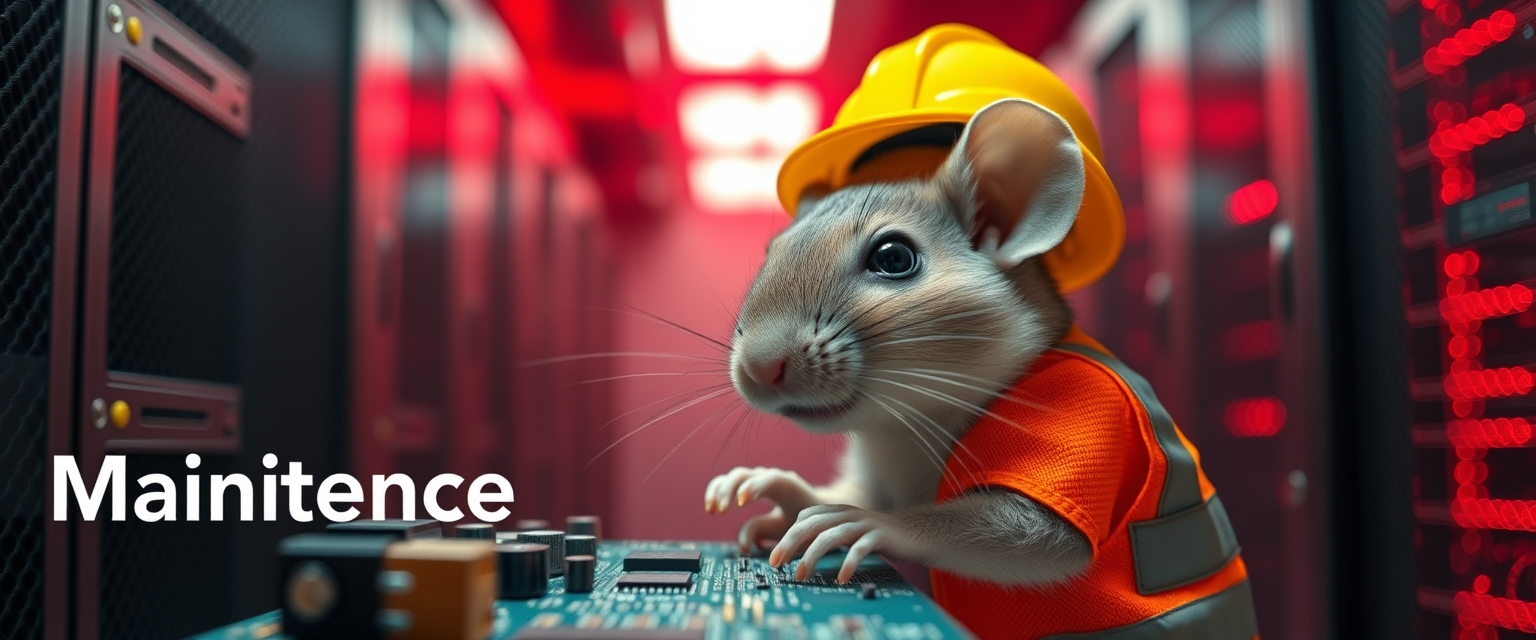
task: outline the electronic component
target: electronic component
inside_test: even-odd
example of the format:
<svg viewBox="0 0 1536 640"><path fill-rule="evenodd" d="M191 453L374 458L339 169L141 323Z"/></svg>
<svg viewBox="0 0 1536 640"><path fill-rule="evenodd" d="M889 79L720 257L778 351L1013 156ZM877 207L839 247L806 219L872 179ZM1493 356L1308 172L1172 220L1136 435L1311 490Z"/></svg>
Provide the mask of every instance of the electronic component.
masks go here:
<svg viewBox="0 0 1536 640"><path fill-rule="evenodd" d="M496 538L497 533L492 525L482 523L459 524L455 529L455 537L462 538L492 540Z"/></svg>
<svg viewBox="0 0 1536 640"><path fill-rule="evenodd" d="M596 562L595 556L578 554L566 556L566 574L565 591L572 594L589 593L594 589Z"/></svg>
<svg viewBox="0 0 1536 640"><path fill-rule="evenodd" d="M550 525L547 520L537 519L524 519L516 522L514 529L519 532L526 531L533 531L546 530L550 529Z"/></svg>
<svg viewBox="0 0 1536 640"><path fill-rule="evenodd" d="M494 544L485 540L441 539L416 539L391 544L384 550L383 567L378 582L383 595L383 606L378 615L379 624L390 629L389 640L481 640L489 635L494 619L493 605L496 598L497 558Z"/></svg>
<svg viewBox="0 0 1536 640"><path fill-rule="evenodd" d="M576 555L587 555L591 556L596 554L597 542L597 538L593 536L580 534L574 535L568 533L565 537L565 553L567 556Z"/></svg>
<svg viewBox="0 0 1536 640"><path fill-rule="evenodd" d="M636 551L631 553L624 559L623 566L625 571L677 571L696 572L700 571L701 555L700 551L672 551Z"/></svg>
<svg viewBox="0 0 1536 640"><path fill-rule="evenodd" d="M566 517L566 533L569 535L589 535L595 538L601 538L601 520L598 516L586 515L579 515Z"/></svg>
<svg viewBox="0 0 1536 640"><path fill-rule="evenodd" d="M639 571L625 573L616 581L616 586L621 589L656 588L687 589L691 588L693 575L690 571Z"/></svg>
<svg viewBox="0 0 1536 640"><path fill-rule="evenodd" d="M550 628L529 628L518 633L513 640L704 640L704 629L654 629L584 628L552 627Z"/></svg>
<svg viewBox="0 0 1536 640"><path fill-rule="evenodd" d="M550 576L562 576L565 568L564 558L565 554L564 532L552 530L519 531L517 541L548 545L549 549L548 565Z"/></svg>
<svg viewBox="0 0 1536 640"><path fill-rule="evenodd" d="M381 600L376 584L385 550L393 540L385 536L366 535L301 534L284 539L279 545L280 597L283 628L290 636L299 640L321 639L356 640L384 638L384 631L375 623Z"/></svg>
<svg viewBox="0 0 1536 640"><path fill-rule="evenodd" d="M518 600L543 597L547 592L549 576L549 546L543 544L512 542L497 545L499 580L499 598Z"/></svg>
<svg viewBox="0 0 1536 640"><path fill-rule="evenodd" d="M521 542L496 545L499 597L495 605L495 623L484 640L594 639L599 640L743 638L762 640L972 638L924 595L905 582L878 555L861 560L851 585L837 585L832 581L846 556L834 551L816 563L811 582L792 581L793 562L780 573L762 558L740 555L733 543L603 541L598 545L589 582L578 553L565 559L565 579L548 579L545 546ZM268 613L197 637L192 640L317 640L324 638L392 640L378 624L380 604L371 614L354 618L354 625L332 633L295 638L292 625L281 627L281 612ZM624 572L624 559L658 552L698 554L698 572ZM404 584L397 573L387 570L362 588L377 599L378 588L395 589ZM453 610L455 602L439 595L432 605ZM874 599L861 599L868 589L862 583L875 584ZM442 542L474 545L482 542L451 538ZM386 615L384 621L392 624L402 621ZM349 584L341 579L343 599ZM327 568L342 577L340 569Z"/></svg>
<svg viewBox="0 0 1536 640"><path fill-rule="evenodd" d="M877 598L877 584L869 582L860 583L859 590L860 588L859 596L861 599L872 600Z"/></svg>
<svg viewBox="0 0 1536 640"><path fill-rule="evenodd" d="M326 533L361 534L375 534L386 535L399 539L442 538L441 523L434 520L408 520L390 519L388 520L358 520L342 523L333 523L326 526Z"/></svg>

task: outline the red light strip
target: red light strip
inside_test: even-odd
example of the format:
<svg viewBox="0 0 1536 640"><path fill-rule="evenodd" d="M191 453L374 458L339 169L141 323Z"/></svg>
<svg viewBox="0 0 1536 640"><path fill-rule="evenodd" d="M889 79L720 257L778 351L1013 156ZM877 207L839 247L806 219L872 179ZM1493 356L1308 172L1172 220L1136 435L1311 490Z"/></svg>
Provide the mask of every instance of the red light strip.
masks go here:
<svg viewBox="0 0 1536 640"><path fill-rule="evenodd" d="M1278 191L1276 185L1269 180L1261 179L1236 189L1227 199L1227 211L1229 219L1237 225L1247 225L1267 217L1274 212L1278 203Z"/></svg>
<svg viewBox="0 0 1536 640"><path fill-rule="evenodd" d="M1287 414L1283 401L1275 397L1257 397L1239 399L1229 403L1224 412L1225 422L1229 432L1238 437L1270 437L1278 434L1286 422Z"/></svg>
<svg viewBox="0 0 1536 640"><path fill-rule="evenodd" d="M1507 530L1514 531L1536 531L1536 500L1510 500L1479 498L1451 500L1450 509L1453 520L1460 526L1466 528Z"/></svg>
<svg viewBox="0 0 1536 640"><path fill-rule="evenodd" d="M1454 400L1461 400L1516 396L1529 394L1536 383L1531 373L1522 367L1499 368L1467 371L1447 375L1444 381L1444 388L1448 396Z"/></svg>
<svg viewBox="0 0 1536 640"><path fill-rule="evenodd" d="M1530 288L1523 284L1516 284L1508 286L1499 286L1447 297L1441 300L1439 307L1442 317L1448 322L1465 322L1509 315L1526 311L1531 305L1536 296Z"/></svg>
<svg viewBox="0 0 1536 640"><path fill-rule="evenodd" d="M1480 623L1529 633L1536 632L1536 604L1508 598L1500 598L1461 590L1454 596L1453 607L1455 614L1459 617Z"/></svg>
<svg viewBox="0 0 1536 640"><path fill-rule="evenodd" d="M1497 109L1490 110L1479 116L1473 117L1462 123L1454 125L1447 124L1431 137L1428 143L1431 154L1439 158L1448 158L1471 150L1490 141L1520 130L1527 119L1525 112L1519 105L1510 102Z"/></svg>
<svg viewBox="0 0 1536 640"><path fill-rule="evenodd" d="M1491 46L1507 39L1513 34L1517 21L1516 16L1508 10L1499 10L1492 13L1488 18L1475 21L1470 27L1462 29L1453 36L1442 40L1439 44L1425 52L1423 56L1423 64L1427 72L1440 74L1481 53Z"/></svg>
<svg viewBox="0 0 1536 640"><path fill-rule="evenodd" d="M1503 448L1524 447L1532 442L1532 429L1530 424L1525 418L1498 418L1496 419L1467 419L1451 421L1447 426L1447 437L1455 447Z"/></svg>

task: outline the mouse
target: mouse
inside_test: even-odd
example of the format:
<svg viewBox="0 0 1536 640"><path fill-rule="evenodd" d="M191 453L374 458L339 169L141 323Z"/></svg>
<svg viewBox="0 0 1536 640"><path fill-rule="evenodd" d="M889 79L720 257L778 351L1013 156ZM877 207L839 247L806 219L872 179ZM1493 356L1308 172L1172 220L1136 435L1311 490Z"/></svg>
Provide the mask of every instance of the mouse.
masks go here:
<svg viewBox="0 0 1536 640"><path fill-rule="evenodd" d="M757 411L783 416L806 432L842 435L847 440L835 481L814 487L793 470L741 466L713 478L705 488L705 511L715 515L762 500L772 503L772 510L744 521L736 541L743 551L775 539L768 562L777 568L799 556L796 577L805 580L820 559L835 549L848 548L835 580L847 584L863 558L879 553L972 579L1039 588L1069 580L1088 569L1094 544L1056 510L1014 491L994 490L983 484L938 503L942 483L969 472L964 436L999 403L1033 401L1006 392L1073 328L1072 312L1053 279L1043 255L1062 242L1074 224L1084 191L1084 152L1065 119L1033 102L1010 97L975 112L936 171L930 177L858 184L801 197L792 223L774 237L740 308L730 343L729 374L738 394Z"/></svg>

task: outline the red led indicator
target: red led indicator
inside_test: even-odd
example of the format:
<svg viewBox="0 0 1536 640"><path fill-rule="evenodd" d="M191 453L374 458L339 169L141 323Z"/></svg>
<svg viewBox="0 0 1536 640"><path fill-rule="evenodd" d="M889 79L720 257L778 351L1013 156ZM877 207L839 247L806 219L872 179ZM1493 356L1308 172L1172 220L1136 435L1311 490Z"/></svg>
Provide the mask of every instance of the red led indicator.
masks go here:
<svg viewBox="0 0 1536 640"><path fill-rule="evenodd" d="M1447 425L1447 437L1453 445L1459 447L1500 448L1522 447L1532 443L1532 429L1529 421L1523 418L1497 418L1495 419L1478 419L1456 420Z"/></svg>
<svg viewBox="0 0 1536 640"><path fill-rule="evenodd" d="M1447 297L1441 300L1439 307L1442 318L1449 322L1464 322L1504 316L1523 312L1530 308L1536 295L1529 287L1522 283L1508 286L1500 286Z"/></svg>
<svg viewBox="0 0 1536 640"><path fill-rule="evenodd" d="M1480 498L1452 500L1450 507L1452 517L1459 526L1467 528L1494 529L1520 531L1536 531L1536 501L1526 500L1507 500Z"/></svg>
<svg viewBox="0 0 1536 640"><path fill-rule="evenodd" d="M1536 604L1508 598L1503 598L1465 591L1456 593L1453 602L1453 608L1457 617L1472 622L1527 632L1536 632Z"/></svg>
<svg viewBox="0 0 1536 640"><path fill-rule="evenodd" d="M1439 44L1424 53L1423 62L1425 68L1429 73L1439 74L1459 65L1490 47L1509 38L1513 33L1517 22L1515 14L1507 10L1499 10L1490 14L1488 18L1475 21L1470 27L1461 30L1451 37L1442 40Z"/></svg>
<svg viewBox="0 0 1536 640"><path fill-rule="evenodd" d="M1444 388L1448 396L1454 400L1518 396L1529 394L1533 386L1533 375L1522 367L1499 368L1476 370L1453 373L1447 376L1444 381Z"/></svg>
<svg viewBox="0 0 1536 640"><path fill-rule="evenodd" d="M1227 203L1227 213L1230 220L1236 225L1247 225L1265 218L1274 212L1278 203L1278 190L1272 181L1261 179L1237 189L1229 197Z"/></svg>
<svg viewBox="0 0 1536 640"><path fill-rule="evenodd" d="M1279 433L1285 423L1287 415L1284 404L1280 399L1273 397L1242 398L1229 403L1224 414L1225 422L1229 432L1238 437L1270 437Z"/></svg>
<svg viewBox="0 0 1536 640"><path fill-rule="evenodd" d="M1526 115L1523 109L1514 103L1510 103L1455 125L1443 120L1440 128L1429 140L1429 149L1434 156L1445 159L1471 150L1490 141L1520 130L1526 121Z"/></svg>

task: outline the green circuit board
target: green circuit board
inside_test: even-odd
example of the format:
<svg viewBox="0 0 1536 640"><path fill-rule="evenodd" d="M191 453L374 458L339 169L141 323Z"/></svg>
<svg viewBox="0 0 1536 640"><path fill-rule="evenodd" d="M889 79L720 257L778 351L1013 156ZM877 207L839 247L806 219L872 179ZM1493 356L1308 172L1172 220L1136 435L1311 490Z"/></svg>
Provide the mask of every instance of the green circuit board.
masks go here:
<svg viewBox="0 0 1536 640"><path fill-rule="evenodd" d="M710 640L831 640L850 639L933 640L973 637L879 557L865 558L849 586L836 585L834 578L844 558L835 553L819 561L809 581L795 581L793 562L782 570L771 568L764 557L741 557L733 545L718 543L604 541L599 548L594 590L588 594L566 594L562 577L551 578L547 596L532 600L505 600L496 602L495 621L489 640L593 639ZM633 551L699 550L701 567L688 588L619 588L624 558ZM194 637L198 640L282 640L280 612L275 611Z"/></svg>

